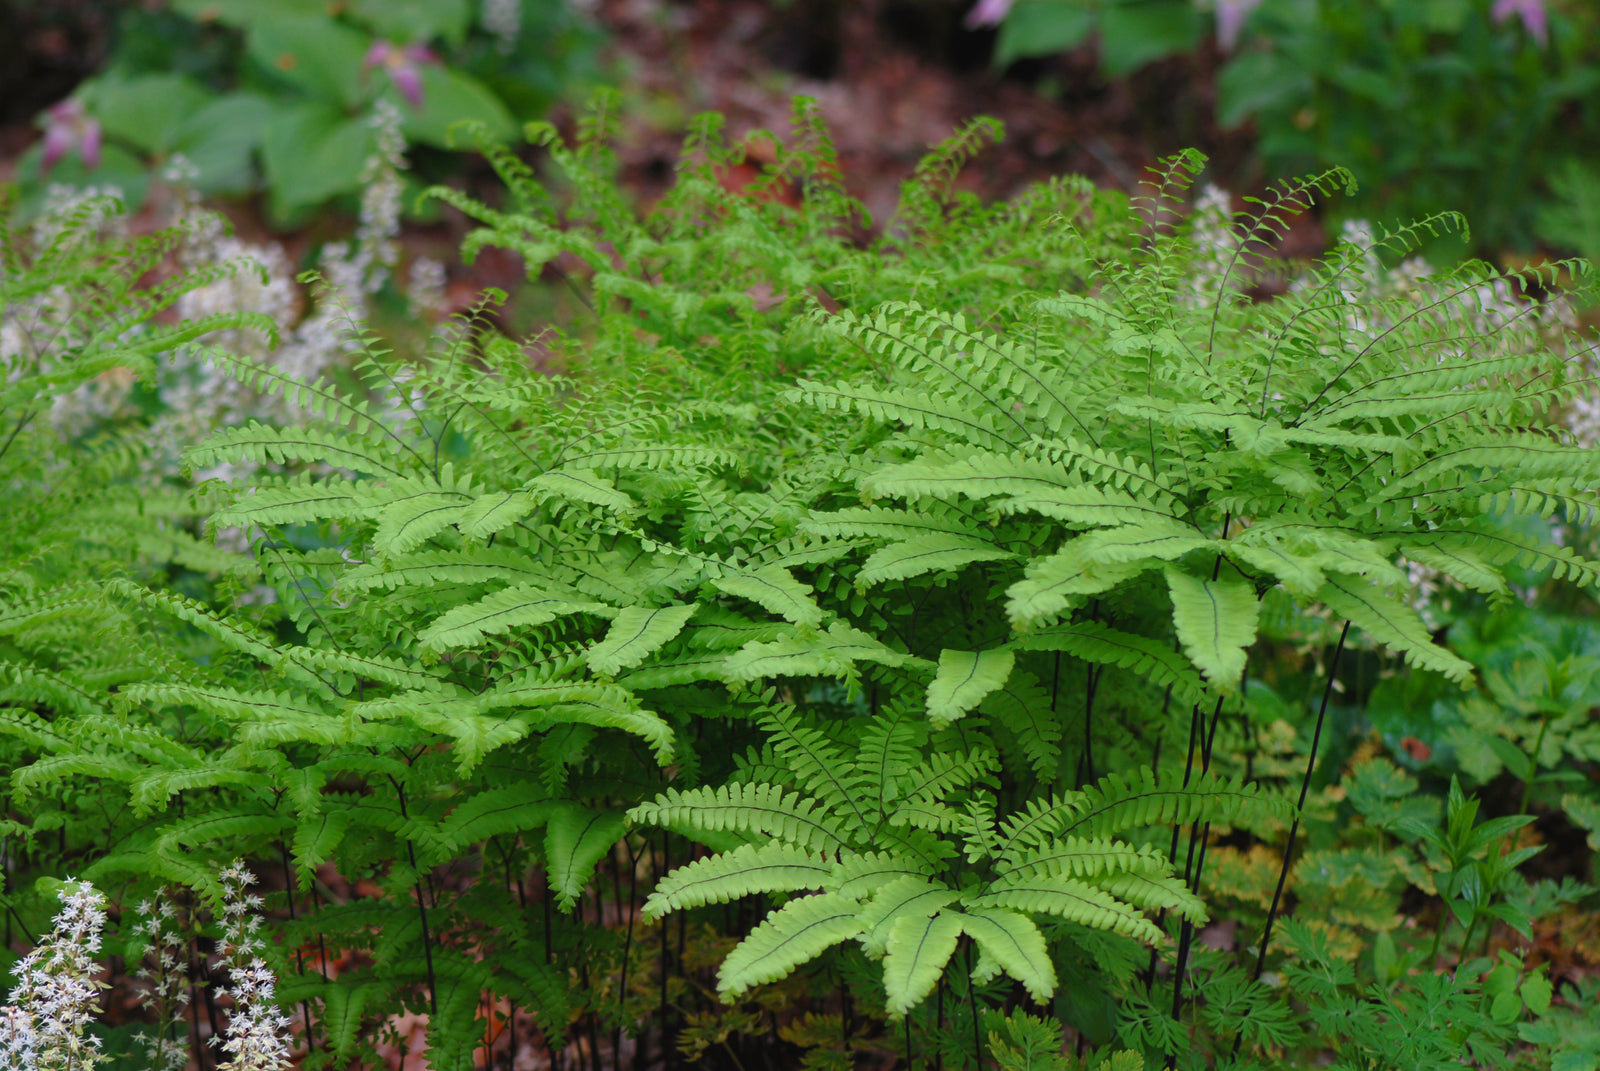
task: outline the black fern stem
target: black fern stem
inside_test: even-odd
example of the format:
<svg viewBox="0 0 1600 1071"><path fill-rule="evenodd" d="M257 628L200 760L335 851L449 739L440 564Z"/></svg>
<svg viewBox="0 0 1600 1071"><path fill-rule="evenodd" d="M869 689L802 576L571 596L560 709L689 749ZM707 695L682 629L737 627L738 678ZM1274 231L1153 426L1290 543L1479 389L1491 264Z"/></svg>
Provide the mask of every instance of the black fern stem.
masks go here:
<svg viewBox="0 0 1600 1071"><path fill-rule="evenodd" d="M1187 752L1182 787L1187 788L1191 781L1196 750L1202 720L1198 703L1192 706L1188 739ZM1146 995L1152 990L1158 961L1158 950L1152 946L1145 975ZM1181 835L1181 824L1175 822L1172 831L1168 854L1169 866L1175 867L1178 848ZM1164 925L1166 909L1162 908L1158 913L1156 923L1158 927Z"/></svg>
<svg viewBox="0 0 1600 1071"><path fill-rule="evenodd" d="M288 850L286 845L280 840L280 851L286 882L286 894L291 922L297 920L297 912L294 891L294 879ZM303 1015L308 1053L315 1050L313 1033L308 1001L304 1000L300 1002ZM304 975L303 957L301 949L297 944L295 951L296 970L298 975Z"/></svg>
<svg viewBox="0 0 1600 1071"><path fill-rule="evenodd" d="M1252 976L1252 980L1259 980L1263 972L1270 937L1284 889L1298 830L1299 814L1304 808L1315 763L1326 712L1350 625L1348 619L1343 625L1334 656L1330 665L1314 731L1313 739L1298 798L1296 815L1292 822L1273 898L1266 921L1256 964ZM1234 1045L1237 1050L1238 1041L1237 1037Z"/></svg>
<svg viewBox="0 0 1600 1071"><path fill-rule="evenodd" d="M965 943L964 954L967 977L969 1008L971 1017L974 1048L974 1067L978 1069L982 1068L982 1053L979 1018L976 997L976 985L973 975L972 948L970 939L963 937Z"/></svg>
<svg viewBox="0 0 1600 1071"><path fill-rule="evenodd" d="M1094 706L1103 667L1091 665L1086 670L1086 694L1083 748L1084 775L1083 784L1093 784L1097 778L1093 752L1093 740L1092 731Z"/></svg>
<svg viewBox="0 0 1600 1071"><path fill-rule="evenodd" d="M1185 881L1191 891L1198 893L1200 887L1208 844L1210 821L1192 827L1188 859L1185 869ZM1186 917L1181 924L1179 944L1175 965L1172 1016L1176 1022L1181 1016L1184 983L1194 934L1194 924ZM1219 696L1201 747L1202 775L1209 772L1216 732L1221 719L1223 699ZM1168 1067L1173 1066L1177 1054L1168 1053ZM1196 841L1200 845L1196 854Z"/></svg>
<svg viewBox="0 0 1600 1071"><path fill-rule="evenodd" d="M619 1002L621 1013L614 1037L614 1059L616 1071L621 1071L621 1037L627 1009L627 985L635 922L637 885L637 858L630 843L623 841L630 863L628 911L619 985Z"/></svg>
<svg viewBox="0 0 1600 1071"><path fill-rule="evenodd" d="M669 970L670 966L669 951L669 921L662 917L658 923L660 927L660 997L659 1026L663 1068L667 1071L672 1071L676 1063L669 1022ZM656 875L658 879L670 870L670 834L664 831L662 836L661 865Z"/></svg>
<svg viewBox="0 0 1600 1071"><path fill-rule="evenodd" d="M422 877L418 867L413 843L409 838L406 843L409 863L416 877L414 886L418 905L424 948L426 973L428 982L430 1015L437 1016L437 988L431 949L431 938L428 923L427 909ZM403 786L391 776L390 781L396 789L398 803L403 820L408 820L406 800Z"/></svg>
<svg viewBox="0 0 1600 1071"><path fill-rule="evenodd" d="M425 962L428 979L431 1014L437 1015L437 989L431 950L431 938L428 926L427 909L424 894L423 882L419 878L415 885L424 946ZM408 840L407 844L408 856L413 871L418 870L413 843Z"/></svg>

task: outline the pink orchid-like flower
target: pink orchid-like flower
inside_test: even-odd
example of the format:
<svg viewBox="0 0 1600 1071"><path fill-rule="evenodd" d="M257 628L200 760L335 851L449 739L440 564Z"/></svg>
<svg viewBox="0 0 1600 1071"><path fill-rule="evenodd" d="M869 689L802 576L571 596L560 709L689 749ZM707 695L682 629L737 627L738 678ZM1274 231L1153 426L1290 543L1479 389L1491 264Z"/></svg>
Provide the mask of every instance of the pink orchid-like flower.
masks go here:
<svg viewBox="0 0 1600 1071"><path fill-rule="evenodd" d="M1245 22L1252 11L1260 4L1261 0L1217 0L1215 9L1218 44L1222 51L1230 52L1237 44Z"/></svg>
<svg viewBox="0 0 1600 1071"><path fill-rule="evenodd" d="M396 88L413 108L421 108L423 101L422 69L426 65L439 63L437 55L424 45L416 44L399 46L380 38L369 48L364 65L367 69L382 67Z"/></svg>
<svg viewBox="0 0 1600 1071"><path fill-rule="evenodd" d="M1005 19L1013 5L1013 0L979 0L965 18L966 28L973 29L996 26Z"/></svg>
<svg viewBox="0 0 1600 1071"><path fill-rule="evenodd" d="M1514 15L1519 18L1527 32L1542 46L1546 44L1548 39L1548 14L1543 0L1495 0L1491 12L1492 17L1497 24L1502 23Z"/></svg>
<svg viewBox="0 0 1600 1071"><path fill-rule="evenodd" d="M76 150L85 167L92 170L99 165L101 154L102 132L98 121L88 115L81 101L70 99L54 104L46 113L42 170L47 171L66 155Z"/></svg>

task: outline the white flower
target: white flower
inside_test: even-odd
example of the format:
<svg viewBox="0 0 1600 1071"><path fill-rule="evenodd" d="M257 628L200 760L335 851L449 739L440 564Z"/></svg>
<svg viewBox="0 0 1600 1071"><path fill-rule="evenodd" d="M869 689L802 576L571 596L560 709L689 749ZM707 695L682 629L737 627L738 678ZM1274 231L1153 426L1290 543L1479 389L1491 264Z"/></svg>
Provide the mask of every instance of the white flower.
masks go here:
<svg viewBox="0 0 1600 1071"><path fill-rule="evenodd" d="M232 985L224 991L234 1002L222 1046L232 1059L218 1067L218 1071L286 1071L290 1066L290 1020L279 1012L274 999L276 979L256 953L266 948L258 935L263 898L246 891L257 880L238 860L219 874L224 893L222 950Z"/></svg>
<svg viewBox="0 0 1600 1071"><path fill-rule="evenodd" d="M136 976L144 990L143 1001L153 1007L157 1024L154 1030L140 1037L149 1071L182 1071L187 1066L189 1051L182 1013L189 1000L186 946L176 907L163 890L154 901L144 901L137 908L141 921L134 930L149 940L147 956L155 964L141 966Z"/></svg>
<svg viewBox="0 0 1600 1071"><path fill-rule="evenodd" d="M87 882L75 882L70 877L57 894L62 904L50 935L12 969L17 981L11 995L14 1003L0 1009L0 1050L6 1071L90 1071L106 1058L100 1052L100 1039L88 1033L101 987L93 954L99 951L105 920L105 898Z"/></svg>
<svg viewBox="0 0 1600 1071"><path fill-rule="evenodd" d="M510 53L515 47L521 32L522 0L483 0L480 11L480 22L483 28L497 39L497 48L503 53Z"/></svg>

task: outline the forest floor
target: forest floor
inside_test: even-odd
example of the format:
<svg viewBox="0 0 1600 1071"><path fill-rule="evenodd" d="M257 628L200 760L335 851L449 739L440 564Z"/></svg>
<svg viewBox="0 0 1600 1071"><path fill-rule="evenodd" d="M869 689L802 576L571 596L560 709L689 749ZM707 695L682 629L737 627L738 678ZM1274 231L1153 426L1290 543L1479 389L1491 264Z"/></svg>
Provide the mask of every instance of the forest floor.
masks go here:
<svg viewBox="0 0 1600 1071"><path fill-rule="evenodd" d="M1129 78L1109 80L1098 72L1092 45L1047 59L1019 61L1002 73L990 61L996 32L965 27L969 0L586 0L605 36L604 59L624 93L624 125L618 151L625 186L645 205L669 187L687 121L698 112L720 111L733 138L761 128L785 137L794 96L814 97L835 138L847 187L880 223L893 213L901 185L924 153L973 116L990 115L1004 123L1005 139L966 168L960 185L987 198L1007 198L1034 182L1066 174L1084 175L1100 186L1132 191L1155 160L1186 147L1200 148L1213 162L1205 178L1239 194L1257 191L1263 182L1251 164L1251 132L1220 130L1213 120L1215 73L1222 58L1214 46L1150 65ZM24 62L0 81L0 183L10 178L16 158L39 136L33 117L103 63L116 8L103 0L59 0L75 15L12 28ZM452 304L465 305L484 285L514 289L522 277L516 257L490 255L467 270L453 269ZM452 263L466 221L457 218L445 226L409 226L403 239L408 249ZM329 219L307 232L274 235L295 259L346 221ZM269 237L256 201L224 206L244 236ZM1316 254L1325 239L1313 220L1292 234L1284 255ZM461 177L474 190L493 187L485 168L470 169ZM575 126L576 105L565 106L551 118L569 135Z"/></svg>

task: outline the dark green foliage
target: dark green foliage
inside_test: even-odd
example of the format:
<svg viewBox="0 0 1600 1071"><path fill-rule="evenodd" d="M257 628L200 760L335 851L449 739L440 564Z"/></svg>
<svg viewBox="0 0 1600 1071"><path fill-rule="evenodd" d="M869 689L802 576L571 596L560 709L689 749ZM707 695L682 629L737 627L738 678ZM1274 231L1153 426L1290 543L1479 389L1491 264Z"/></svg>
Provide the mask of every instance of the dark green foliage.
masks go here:
<svg viewBox="0 0 1600 1071"><path fill-rule="evenodd" d="M1215 69L1215 119L1225 130L1246 127L1257 136L1255 152L1267 176L1281 177L1330 166L1348 167L1362 185L1357 196L1329 209L1336 216L1408 220L1453 208L1470 220L1473 248L1487 254L1530 249L1538 239L1551 247L1593 256L1600 238L1595 212L1596 157L1588 148L1600 126L1594 93L1600 74L1594 6L1553 2L1493 3L1488 0L1376 3L1365 0L1221 0L1205 6L1177 0L1017 0L1002 23L994 51L997 65L1094 44L1104 73L1124 77L1153 62L1187 54L1184 78L1204 79L1211 65L1204 36L1213 26L1198 11L1211 8L1220 60ZM1441 260L1454 259L1467 236L1452 233L1431 250Z"/></svg>
<svg viewBox="0 0 1600 1071"><path fill-rule="evenodd" d="M263 189L275 224L294 222L333 199L357 197L371 180L364 167L376 141L369 114L375 101L386 100L398 109L407 141L437 150L455 149L450 124L466 119L490 125L501 138L512 136L520 122L540 117L574 86L593 78L597 32L582 15L557 0L515 0L486 7L512 24L497 23L476 0L416 0L325 5L294 0L180 0L157 8L123 5L105 69L75 89L71 101L104 135L98 158L45 162L41 145L22 155L18 174L32 202L51 182L119 188L136 205L170 156L181 154L193 168L192 184L205 194L244 194ZM48 111L38 119L47 129L62 122ZM448 167L442 155L426 165Z"/></svg>

